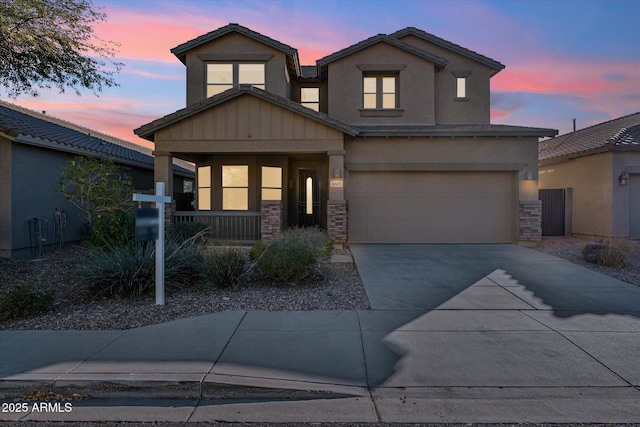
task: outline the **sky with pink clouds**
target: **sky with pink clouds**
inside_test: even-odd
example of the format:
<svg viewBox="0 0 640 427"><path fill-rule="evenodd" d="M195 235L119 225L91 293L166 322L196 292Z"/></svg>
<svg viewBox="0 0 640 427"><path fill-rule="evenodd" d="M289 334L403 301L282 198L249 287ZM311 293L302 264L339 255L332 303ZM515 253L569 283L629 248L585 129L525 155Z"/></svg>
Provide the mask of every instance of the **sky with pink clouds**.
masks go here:
<svg viewBox="0 0 640 427"><path fill-rule="evenodd" d="M285 0L281 1L143 0L93 0L107 15L107 21L96 28L97 36L120 43L117 59L125 64L117 79L121 86L107 89L97 97L89 90L79 97L73 92L44 91L37 99L25 95L11 101L0 88L0 98L39 111L134 142L150 145L133 134L133 129L185 106L185 67L169 49L233 21L298 49L301 65L315 65L316 60L379 33L388 34L409 26L413 26L501 62L507 67L492 78L491 123L553 128L565 133L571 131L573 117L581 128L640 111L640 32L638 28L640 0L384 0Z"/></svg>

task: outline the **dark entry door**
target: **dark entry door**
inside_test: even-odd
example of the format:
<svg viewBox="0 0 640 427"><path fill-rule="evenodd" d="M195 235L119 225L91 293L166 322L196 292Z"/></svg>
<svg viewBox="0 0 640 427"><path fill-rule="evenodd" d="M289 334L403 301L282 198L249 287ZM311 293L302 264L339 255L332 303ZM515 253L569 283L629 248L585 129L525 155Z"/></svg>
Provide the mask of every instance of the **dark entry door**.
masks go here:
<svg viewBox="0 0 640 427"><path fill-rule="evenodd" d="M543 190L539 190L539 198L542 202L542 236L563 236L565 233L565 189L545 189Z"/></svg>
<svg viewBox="0 0 640 427"><path fill-rule="evenodd" d="M320 184L317 171L308 169L300 169L298 173L298 226L320 226L321 221L320 208L320 202L321 198L320 189Z"/></svg>

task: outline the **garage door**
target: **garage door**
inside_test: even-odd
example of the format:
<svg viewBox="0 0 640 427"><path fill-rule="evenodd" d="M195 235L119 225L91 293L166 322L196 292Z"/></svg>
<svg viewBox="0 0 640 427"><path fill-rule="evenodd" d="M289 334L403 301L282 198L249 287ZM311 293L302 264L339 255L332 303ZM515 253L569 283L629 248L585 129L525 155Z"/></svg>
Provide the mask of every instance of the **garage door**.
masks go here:
<svg viewBox="0 0 640 427"><path fill-rule="evenodd" d="M349 177L348 214L349 242L386 243L508 243L512 241L513 219L517 208L515 204L515 174L498 172L350 172Z"/></svg>

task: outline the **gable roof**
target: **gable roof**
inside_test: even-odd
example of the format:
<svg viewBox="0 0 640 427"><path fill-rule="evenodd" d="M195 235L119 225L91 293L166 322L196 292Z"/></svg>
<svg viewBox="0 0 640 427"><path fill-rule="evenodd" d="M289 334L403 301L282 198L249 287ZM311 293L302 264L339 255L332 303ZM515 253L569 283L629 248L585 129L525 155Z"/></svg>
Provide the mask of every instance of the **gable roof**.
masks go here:
<svg viewBox="0 0 640 427"><path fill-rule="evenodd" d="M294 71L296 76L300 76L301 73L297 49L236 23L232 23L195 38L179 45L170 50L182 63L186 65L186 54L188 51L217 39L233 32L243 35L284 53L288 56L290 66Z"/></svg>
<svg viewBox="0 0 640 427"><path fill-rule="evenodd" d="M153 141L155 132L164 128L215 106L244 95L250 95L266 101L293 112L321 123L327 126L338 130L348 135L353 136L357 135L357 129L332 118L327 115L305 107L298 103L247 84L241 84L233 88L182 109L135 129L134 133L143 138L148 140Z"/></svg>
<svg viewBox="0 0 640 427"><path fill-rule="evenodd" d="M22 107L2 101L0 101L0 131L14 138L16 142L39 146L80 155L101 156L111 158L117 163L149 169L153 169L154 161L151 149L92 130L81 126ZM181 166L174 165L174 170L182 174L193 175L193 171Z"/></svg>
<svg viewBox="0 0 640 427"><path fill-rule="evenodd" d="M608 151L640 151L640 111L629 115L598 124L550 139L542 141L539 145L539 161L565 160Z"/></svg>
<svg viewBox="0 0 640 427"><path fill-rule="evenodd" d="M374 45L383 42L391 45L431 62L435 64L437 68L441 69L445 67L448 61L445 59L409 44L401 41L396 38L388 36L384 34L379 34L374 36L322 58L316 61L319 68L325 67L330 63L348 56Z"/></svg>
<svg viewBox="0 0 640 427"><path fill-rule="evenodd" d="M443 39L414 27L407 27L388 36L400 39L408 35L412 35L443 48L461 55L485 65L494 70L493 75L505 68L505 66L499 62L473 51L456 44Z"/></svg>

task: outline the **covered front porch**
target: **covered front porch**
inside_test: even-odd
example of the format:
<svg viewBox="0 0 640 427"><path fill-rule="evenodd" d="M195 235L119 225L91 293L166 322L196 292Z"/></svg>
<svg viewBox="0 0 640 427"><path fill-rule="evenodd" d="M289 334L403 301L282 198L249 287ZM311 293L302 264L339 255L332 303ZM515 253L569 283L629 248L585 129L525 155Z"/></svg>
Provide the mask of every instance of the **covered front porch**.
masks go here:
<svg viewBox="0 0 640 427"><path fill-rule="evenodd" d="M232 89L198 104L157 120L136 130L137 134L155 142L155 180L167 182L166 188L171 189L169 166L175 157L194 163L196 167L196 177L194 211L167 212L170 222L202 222L210 227L212 238L225 241L253 241L271 238L285 228L300 226L318 226L327 230L338 244L347 241L346 205L343 180L344 174L344 140L346 136L355 136L355 130L329 119L326 115L251 87Z"/></svg>

